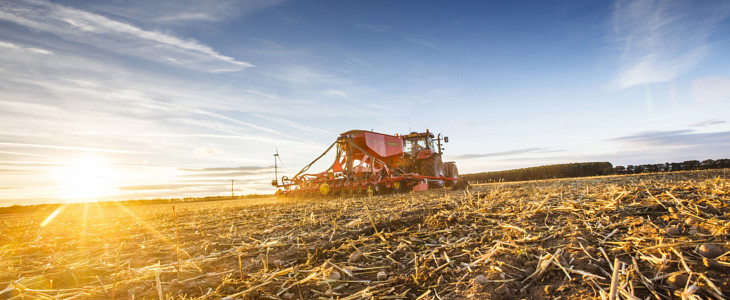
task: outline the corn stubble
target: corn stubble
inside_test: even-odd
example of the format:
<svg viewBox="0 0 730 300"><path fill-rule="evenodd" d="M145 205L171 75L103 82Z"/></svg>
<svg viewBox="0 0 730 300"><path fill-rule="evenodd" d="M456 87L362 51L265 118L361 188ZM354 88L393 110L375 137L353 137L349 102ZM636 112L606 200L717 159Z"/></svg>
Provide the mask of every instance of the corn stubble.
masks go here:
<svg viewBox="0 0 730 300"><path fill-rule="evenodd" d="M730 201L730 184L724 170L475 185L465 191L433 190L422 193L353 198L295 199L273 199L268 203L248 203L244 200L176 205L175 215L170 205L104 208L88 204L67 209L45 227L39 227L46 215L11 215L0 217L2 247L0 251L0 298L31 299L145 298L200 299L439 299L592 298L615 299L722 299L730 296Z"/></svg>

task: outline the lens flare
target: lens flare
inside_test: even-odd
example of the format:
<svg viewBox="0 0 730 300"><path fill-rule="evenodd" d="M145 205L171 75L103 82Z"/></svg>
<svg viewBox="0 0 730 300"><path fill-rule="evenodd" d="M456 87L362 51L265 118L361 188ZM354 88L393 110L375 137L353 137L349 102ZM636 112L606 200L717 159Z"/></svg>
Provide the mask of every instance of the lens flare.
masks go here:
<svg viewBox="0 0 730 300"><path fill-rule="evenodd" d="M97 200L102 197L109 196L115 191L115 183L117 175L115 169L103 160L93 157L82 157L71 160L58 170L58 178L61 197L68 200L84 202Z"/></svg>

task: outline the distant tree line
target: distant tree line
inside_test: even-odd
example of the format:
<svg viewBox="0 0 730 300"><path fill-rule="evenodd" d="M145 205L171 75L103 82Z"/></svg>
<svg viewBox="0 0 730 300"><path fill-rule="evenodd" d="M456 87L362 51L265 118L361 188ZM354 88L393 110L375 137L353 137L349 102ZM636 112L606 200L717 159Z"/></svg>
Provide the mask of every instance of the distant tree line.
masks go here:
<svg viewBox="0 0 730 300"><path fill-rule="evenodd" d="M614 173L613 165L609 162L585 162L583 163L576 163L549 165L511 170L477 173L462 175L468 180L474 182L489 182L512 181L519 181L545 179L573 177L579 177L605 175L609 175Z"/></svg>
<svg viewBox="0 0 730 300"><path fill-rule="evenodd" d="M611 163L607 162L593 162L560 164L509 170L467 174L461 176L472 182L490 182L519 181L560 178L595 176L620 174L632 174L662 172L715 169L730 168L730 159L708 159L703 161L693 160L679 162L656 164L630 165L613 167Z"/></svg>
<svg viewBox="0 0 730 300"><path fill-rule="evenodd" d="M662 164L649 164L637 165L617 166L614 169L614 174L634 174L645 173L666 172L675 171L698 170L730 168L730 159L719 159L715 160L711 159L707 159L702 161L694 160L689 160L682 162L675 162L671 163L667 162Z"/></svg>

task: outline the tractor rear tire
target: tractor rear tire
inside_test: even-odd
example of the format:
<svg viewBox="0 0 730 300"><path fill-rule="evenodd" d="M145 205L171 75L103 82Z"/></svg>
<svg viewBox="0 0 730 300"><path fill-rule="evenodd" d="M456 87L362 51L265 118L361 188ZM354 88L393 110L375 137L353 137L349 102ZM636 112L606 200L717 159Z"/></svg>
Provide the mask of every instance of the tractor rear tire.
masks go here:
<svg viewBox="0 0 730 300"><path fill-rule="evenodd" d="M440 155L432 155L431 157L424 159L420 161L419 170L420 175L429 176L439 177L444 176L444 166ZM440 188L444 187L444 180L435 180L429 179L428 184L429 188Z"/></svg>
<svg viewBox="0 0 730 300"><path fill-rule="evenodd" d="M445 165L445 177L451 178L455 178L457 179L453 181L449 180L445 182L445 186L447 187L451 187L456 185L461 179L459 177L458 169L454 163L452 162L447 162Z"/></svg>

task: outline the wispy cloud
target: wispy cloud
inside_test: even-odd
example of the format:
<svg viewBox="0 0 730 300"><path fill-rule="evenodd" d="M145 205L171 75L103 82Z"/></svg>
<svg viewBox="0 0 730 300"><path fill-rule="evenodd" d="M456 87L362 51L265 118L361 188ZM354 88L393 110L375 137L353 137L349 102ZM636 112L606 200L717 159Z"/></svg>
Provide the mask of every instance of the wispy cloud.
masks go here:
<svg viewBox="0 0 730 300"><path fill-rule="evenodd" d="M489 157L494 157L515 155L529 153L542 152L540 153L549 152L555 152L560 150L551 150L544 148L526 148L522 149L519 149L507 151L479 154L466 154L458 155L451 157L454 159L469 159Z"/></svg>
<svg viewBox="0 0 730 300"><path fill-rule="evenodd" d="M45 148L50 149L69 150L91 152L114 153L125 153L129 154L138 153L140 152L118 149L99 148L85 147L64 146L56 145L50 145L36 144L20 143L0 142L0 147L30 148Z"/></svg>
<svg viewBox="0 0 730 300"><path fill-rule="evenodd" d="M693 1L633 0L629 1L617 1L613 15L613 25L617 44L622 50L620 60L618 77L615 84L620 90L643 84L667 82L689 71L712 54L712 44L707 40L719 23L730 15L730 3L726 1L706 1L700 5Z"/></svg>
<svg viewBox="0 0 730 300"><path fill-rule="evenodd" d="M237 167L226 167L204 168L180 168L179 170L187 172L221 172L232 171L230 172L237 171L256 171L269 170L273 168L273 166L241 166Z"/></svg>
<svg viewBox="0 0 730 300"><path fill-rule="evenodd" d="M704 127L721 124L725 123L727 122L722 120L716 119L712 119L708 120L690 125L690 127Z"/></svg>
<svg viewBox="0 0 730 300"><path fill-rule="evenodd" d="M386 32L390 31L390 26L371 24L359 23L355 26L374 32Z"/></svg>
<svg viewBox="0 0 730 300"><path fill-rule="evenodd" d="M203 168L181 168L177 169L186 173L178 176L182 178L224 178L228 179L244 177L248 179L252 176L269 173L273 170L273 166L241 166L237 167L225 167Z"/></svg>
<svg viewBox="0 0 730 300"><path fill-rule="evenodd" d="M696 132L693 130L686 129L687 130L659 131L651 131L610 139L610 141L625 143L632 145L648 147L667 147L671 146L690 147L700 147L721 146L727 149L730 145L730 131L703 133Z"/></svg>
<svg viewBox="0 0 730 300"><path fill-rule="evenodd" d="M281 4L283 0L258 0L248 1L226 0L203 1L189 0L163 1L131 0L120 1L122 2L110 1L104 1L91 5L95 10L99 10L109 14L120 15L126 18L133 19L142 22L151 22L161 24L172 24L187 25L193 22L215 22L240 17L260 9Z"/></svg>
<svg viewBox="0 0 730 300"><path fill-rule="evenodd" d="M42 49L30 47L24 47L11 43L3 41L0 41L0 48L12 49L13 50L27 52L37 54L49 55L53 54L53 52L45 49Z"/></svg>
<svg viewBox="0 0 730 300"><path fill-rule="evenodd" d="M45 1L21 1L15 2L5 1L0 4L0 19L20 25L36 31L51 33L63 39L96 47L124 55L129 55L161 63L177 65L187 68L208 72L224 72L237 71L254 65L219 53L210 47L193 40L180 38L172 35L156 31L143 29L130 24L114 20L101 15Z"/></svg>
<svg viewBox="0 0 730 300"><path fill-rule="evenodd" d="M124 186L118 187L119 190L130 191L154 190L174 190L192 187L204 186L204 185L198 184L188 183L190 184L162 184L146 185L142 185ZM205 184L206 186L210 184Z"/></svg>
<svg viewBox="0 0 730 300"><path fill-rule="evenodd" d="M200 146L202 147L198 147L193 150L193 154L197 156L207 156L215 154L219 152L220 152L220 150L212 146Z"/></svg>
<svg viewBox="0 0 730 300"><path fill-rule="evenodd" d="M431 42L424 40L417 39L411 38L403 38L407 41L424 47L439 51L445 51L447 50L443 48L435 45Z"/></svg>
<svg viewBox="0 0 730 300"><path fill-rule="evenodd" d="M206 173L184 174L179 177L202 177L209 178L207 177L224 178L228 178L228 179L240 177L245 177L261 173L258 171L238 171L236 172L216 172Z"/></svg>

